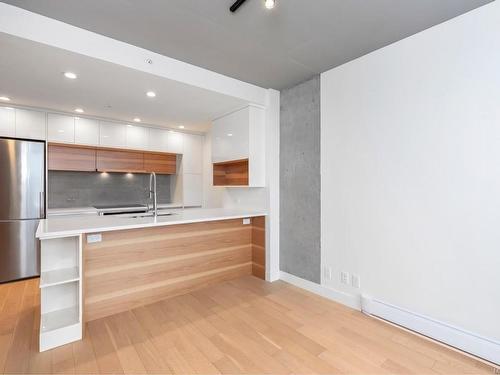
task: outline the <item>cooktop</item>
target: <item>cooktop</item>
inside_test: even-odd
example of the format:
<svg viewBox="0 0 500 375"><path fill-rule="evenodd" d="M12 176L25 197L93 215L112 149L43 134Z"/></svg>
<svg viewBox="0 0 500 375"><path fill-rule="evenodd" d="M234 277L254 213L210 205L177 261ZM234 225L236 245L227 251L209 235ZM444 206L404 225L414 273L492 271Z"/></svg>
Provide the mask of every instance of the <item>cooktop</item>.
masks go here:
<svg viewBox="0 0 500 375"><path fill-rule="evenodd" d="M111 209L130 208L141 208L145 207L145 205L139 204L117 204L113 205L94 205L93 207L97 209Z"/></svg>

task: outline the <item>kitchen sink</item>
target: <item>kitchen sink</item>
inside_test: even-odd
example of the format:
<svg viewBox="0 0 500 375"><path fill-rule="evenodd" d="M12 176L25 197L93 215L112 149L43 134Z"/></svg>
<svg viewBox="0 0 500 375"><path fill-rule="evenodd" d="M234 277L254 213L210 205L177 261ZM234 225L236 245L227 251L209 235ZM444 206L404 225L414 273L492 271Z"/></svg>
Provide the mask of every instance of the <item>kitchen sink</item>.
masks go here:
<svg viewBox="0 0 500 375"><path fill-rule="evenodd" d="M128 216L126 217L137 218L154 217L154 214L152 213L145 213L143 214L138 214L130 216ZM169 212L165 213L158 213L157 216L171 216L176 214L174 213Z"/></svg>

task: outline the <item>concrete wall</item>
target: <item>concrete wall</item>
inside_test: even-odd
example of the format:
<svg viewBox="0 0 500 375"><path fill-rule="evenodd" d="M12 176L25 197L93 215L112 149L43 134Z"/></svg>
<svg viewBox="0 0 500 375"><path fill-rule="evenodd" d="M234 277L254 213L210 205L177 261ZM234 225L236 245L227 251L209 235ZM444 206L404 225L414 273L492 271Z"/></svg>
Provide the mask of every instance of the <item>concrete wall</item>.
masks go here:
<svg viewBox="0 0 500 375"><path fill-rule="evenodd" d="M332 280L324 280L326 286L356 295L363 294L478 335L500 340L499 314L500 310L500 193L500 1L496 1L323 74L321 79L322 187L322 261L334 271ZM341 284L339 274L342 270L361 277L361 289Z"/></svg>
<svg viewBox="0 0 500 375"><path fill-rule="evenodd" d="M320 227L320 78L318 76L310 80L294 87L281 92L280 149L280 270L297 276L320 284L321 270Z"/></svg>
<svg viewBox="0 0 500 375"><path fill-rule="evenodd" d="M57 208L86 207L98 204L121 204L134 203L143 204L148 203L149 175L145 174L101 173L49 171L48 178L48 204L49 208ZM158 202L163 204L171 202L170 191L170 176L166 175L157 175Z"/></svg>

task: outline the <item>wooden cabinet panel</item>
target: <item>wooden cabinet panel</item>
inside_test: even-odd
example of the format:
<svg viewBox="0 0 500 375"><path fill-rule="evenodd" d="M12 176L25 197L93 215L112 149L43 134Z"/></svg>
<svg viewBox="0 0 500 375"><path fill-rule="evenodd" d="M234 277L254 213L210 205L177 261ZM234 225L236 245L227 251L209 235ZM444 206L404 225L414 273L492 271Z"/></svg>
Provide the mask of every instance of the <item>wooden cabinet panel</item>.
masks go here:
<svg viewBox="0 0 500 375"><path fill-rule="evenodd" d="M85 321L89 321L125 311L176 295L184 294L217 282L252 274L252 226L243 224L242 219L217 221L108 232L102 233L102 242L89 244L84 240L85 303Z"/></svg>
<svg viewBox="0 0 500 375"><path fill-rule="evenodd" d="M166 153L155 153L126 150L119 150L90 147L91 146L79 146L54 143L50 143L48 149L48 160L49 170L74 171L128 172L143 173L155 172L158 174L176 174L176 163L177 155Z"/></svg>
<svg viewBox="0 0 500 375"><path fill-rule="evenodd" d="M144 153L144 168L146 172L154 172L158 174L176 174L176 154L156 153Z"/></svg>
<svg viewBox="0 0 500 375"><path fill-rule="evenodd" d="M265 237L265 216L261 217L256 217L252 218L252 274L255 276L265 280L266 260Z"/></svg>
<svg viewBox="0 0 500 375"><path fill-rule="evenodd" d="M73 171L96 171L96 151L94 148L90 148L66 145L49 144L48 149L48 170Z"/></svg>
<svg viewBox="0 0 500 375"><path fill-rule="evenodd" d="M144 153L131 151L119 150L105 150L97 149L97 170L105 172L145 172L144 165Z"/></svg>
<svg viewBox="0 0 500 375"><path fill-rule="evenodd" d="M213 186L249 186L249 162L247 158L243 160L238 160L229 162L217 163L213 163Z"/></svg>

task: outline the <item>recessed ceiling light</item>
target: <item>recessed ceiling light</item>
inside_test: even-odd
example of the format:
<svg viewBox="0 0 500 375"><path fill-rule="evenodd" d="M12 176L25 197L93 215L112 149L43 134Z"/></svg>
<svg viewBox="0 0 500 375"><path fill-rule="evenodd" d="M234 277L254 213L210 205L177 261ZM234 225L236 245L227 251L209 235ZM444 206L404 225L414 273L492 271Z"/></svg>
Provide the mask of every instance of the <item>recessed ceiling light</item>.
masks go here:
<svg viewBox="0 0 500 375"><path fill-rule="evenodd" d="M266 9L273 9L275 6L275 0L265 0L264 4Z"/></svg>
<svg viewBox="0 0 500 375"><path fill-rule="evenodd" d="M64 75L66 78L71 79L76 79L77 77L77 75L75 73L71 72L65 72Z"/></svg>
<svg viewBox="0 0 500 375"><path fill-rule="evenodd" d="M227 135L228 137L232 137L234 135L232 133L228 133Z"/></svg>
<svg viewBox="0 0 500 375"><path fill-rule="evenodd" d="M156 93L152 91L149 91L145 94L149 97L152 98L156 97Z"/></svg>
<svg viewBox="0 0 500 375"><path fill-rule="evenodd" d="M10 107L3 107L7 110L14 110L14 108Z"/></svg>
<svg viewBox="0 0 500 375"><path fill-rule="evenodd" d="M179 125L178 127L179 129L183 129L186 127L183 125Z"/></svg>
<svg viewBox="0 0 500 375"><path fill-rule="evenodd" d="M78 113L84 113L84 110L80 108L76 108L74 111Z"/></svg>
<svg viewBox="0 0 500 375"><path fill-rule="evenodd" d="M10 101L11 99L9 97L5 96L0 96L0 100L5 101Z"/></svg>
<svg viewBox="0 0 500 375"><path fill-rule="evenodd" d="M133 121L135 122L139 122L137 123L141 122L141 119L139 118L134 118Z"/></svg>

